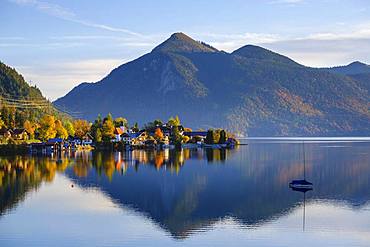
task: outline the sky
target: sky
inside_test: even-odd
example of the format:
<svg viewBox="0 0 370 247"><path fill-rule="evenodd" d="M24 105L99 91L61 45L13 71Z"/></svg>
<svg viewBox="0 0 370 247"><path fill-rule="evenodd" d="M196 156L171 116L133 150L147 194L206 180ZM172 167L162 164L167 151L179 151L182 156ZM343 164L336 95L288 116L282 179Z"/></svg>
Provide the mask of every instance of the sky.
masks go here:
<svg viewBox="0 0 370 247"><path fill-rule="evenodd" d="M353 61L359 61L370 64L370 0L233 0L186 0L181 1L165 0L152 1L148 0L65 0L61 1L51 0L0 0L0 61L17 69L29 83L40 88L44 95L51 100L61 97L81 82L95 82L100 80L116 67L149 52L175 32L183 32L197 40L201 40L221 50L230 52L246 44L258 45L287 56L304 65L315 67L324 67L348 64Z"/></svg>

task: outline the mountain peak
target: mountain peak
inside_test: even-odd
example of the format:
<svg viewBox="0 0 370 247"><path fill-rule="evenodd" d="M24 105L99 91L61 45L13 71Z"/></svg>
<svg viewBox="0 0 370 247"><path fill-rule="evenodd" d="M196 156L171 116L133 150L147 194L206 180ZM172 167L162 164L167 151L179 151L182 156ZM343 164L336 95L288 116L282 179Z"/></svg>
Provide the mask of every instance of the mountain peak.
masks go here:
<svg viewBox="0 0 370 247"><path fill-rule="evenodd" d="M368 65L364 63L357 61L355 61L347 65L334 67L330 68L325 68L325 69L330 71L336 73L347 75L363 74L367 73L366 74L370 73L370 65Z"/></svg>
<svg viewBox="0 0 370 247"><path fill-rule="evenodd" d="M266 60L297 66L299 64L287 57L271 51L262 47L257 46L253 45L246 45L232 52L233 55L236 55L244 57L251 59Z"/></svg>
<svg viewBox="0 0 370 247"><path fill-rule="evenodd" d="M366 67L370 66L366 64L359 61L355 61L351 63L346 66L357 66L355 67L359 66L364 67Z"/></svg>
<svg viewBox="0 0 370 247"><path fill-rule="evenodd" d="M177 32L173 34L169 37L169 38L159 45L153 49L153 52L161 51L164 52L217 52L218 50L207 44L202 42L197 41L193 39L187 35L181 32Z"/></svg>

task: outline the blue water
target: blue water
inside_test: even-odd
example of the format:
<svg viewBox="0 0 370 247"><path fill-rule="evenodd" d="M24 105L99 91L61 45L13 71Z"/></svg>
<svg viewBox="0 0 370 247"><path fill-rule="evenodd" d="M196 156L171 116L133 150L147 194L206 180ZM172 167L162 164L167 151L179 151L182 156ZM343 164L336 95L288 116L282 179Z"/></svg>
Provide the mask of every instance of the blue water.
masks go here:
<svg viewBox="0 0 370 247"><path fill-rule="evenodd" d="M214 150L148 151L138 150L120 153L83 152L66 154L61 157L32 157L28 156L0 157L0 246L240 246L370 246L370 141L365 139L325 140L320 139L304 140L305 160L304 164L302 139L247 139L249 145L233 150ZM291 180L304 178L313 183L313 190L303 193L291 190L288 185Z"/></svg>

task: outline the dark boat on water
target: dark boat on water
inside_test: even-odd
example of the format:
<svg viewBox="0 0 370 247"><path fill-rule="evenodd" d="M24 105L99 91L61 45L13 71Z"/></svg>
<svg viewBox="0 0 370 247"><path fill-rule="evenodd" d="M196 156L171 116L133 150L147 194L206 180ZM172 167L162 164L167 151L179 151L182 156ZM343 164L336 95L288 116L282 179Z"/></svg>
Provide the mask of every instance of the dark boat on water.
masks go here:
<svg viewBox="0 0 370 247"><path fill-rule="evenodd" d="M302 179L292 180L289 184L289 188L296 191L306 192L310 190L313 190L313 185L312 183L307 181L306 179L305 164L305 152L304 141L303 144L303 152L304 168L303 170L304 174L304 178Z"/></svg>
<svg viewBox="0 0 370 247"><path fill-rule="evenodd" d="M293 189L294 190L300 191L301 190L307 190L305 191L312 190L313 188L313 184L304 179L300 180L293 180L293 181L289 183L289 187Z"/></svg>

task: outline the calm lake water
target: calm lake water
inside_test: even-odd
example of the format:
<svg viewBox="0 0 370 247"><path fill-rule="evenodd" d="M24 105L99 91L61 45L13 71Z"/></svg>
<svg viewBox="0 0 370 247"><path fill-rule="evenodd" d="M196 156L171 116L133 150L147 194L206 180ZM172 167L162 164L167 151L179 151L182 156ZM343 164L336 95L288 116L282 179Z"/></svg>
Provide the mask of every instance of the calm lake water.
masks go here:
<svg viewBox="0 0 370 247"><path fill-rule="evenodd" d="M370 246L370 143L367 139L355 140L305 140L306 166L303 161L303 145L299 139L254 139L246 140L250 145L231 150L145 151L141 150L119 153L82 152L55 157L32 157L28 156L0 157L0 246L222 246ZM304 178L314 184L313 190L306 193L291 190L288 185L291 180Z"/></svg>

